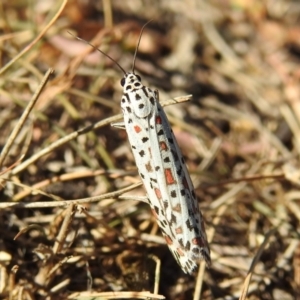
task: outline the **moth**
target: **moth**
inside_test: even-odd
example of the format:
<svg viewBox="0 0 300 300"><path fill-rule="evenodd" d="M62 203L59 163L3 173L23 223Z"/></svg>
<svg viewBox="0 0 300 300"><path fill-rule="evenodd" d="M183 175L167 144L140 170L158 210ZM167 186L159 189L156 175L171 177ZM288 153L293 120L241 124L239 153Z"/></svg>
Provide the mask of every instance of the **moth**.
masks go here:
<svg viewBox="0 0 300 300"><path fill-rule="evenodd" d="M138 170L146 191L149 204L170 250L177 262L185 273L191 274L196 268L199 260L204 259L208 267L211 263L209 246L206 235L203 217L200 211L192 182L183 157L166 115L159 101L159 95L157 90L153 90L142 84L141 77L134 72L135 61L143 30L148 23L142 28L133 61L133 67L131 72L127 72L113 59L99 49L96 49L115 62L124 74L121 83L123 90L123 95L121 101L121 106L124 118L124 123L113 124L115 127L125 127Z"/></svg>
<svg viewBox="0 0 300 300"><path fill-rule="evenodd" d="M125 74L121 82L124 91L121 101L121 106L124 117L124 124L140 176L146 190L149 204L168 245L174 257L185 273L192 273L196 267L199 260L204 259L210 266L210 252L206 236L203 218L199 208L193 185L183 157L165 113L159 102L158 92L142 85L140 76L131 72Z"/></svg>

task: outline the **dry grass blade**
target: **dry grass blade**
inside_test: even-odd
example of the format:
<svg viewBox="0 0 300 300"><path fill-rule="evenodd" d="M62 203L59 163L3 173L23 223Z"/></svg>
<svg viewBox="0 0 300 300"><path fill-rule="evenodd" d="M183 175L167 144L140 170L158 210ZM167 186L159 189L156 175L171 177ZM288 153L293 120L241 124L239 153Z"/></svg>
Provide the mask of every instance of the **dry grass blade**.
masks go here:
<svg viewBox="0 0 300 300"><path fill-rule="evenodd" d="M115 292L89 293L85 297L85 293L81 293L80 295L76 294L69 296L68 299L89 300L95 299L95 298L100 300L119 299L154 299L166 299L164 296L157 294L152 293L145 291L141 292Z"/></svg>
<svg viewBox="0 0 300 300"><path fill-rule="evenodd" d="M295 252L294 255L293 263L295 272L294 275L295 286L296 292L296 296L295 294L296 300L299 300L300 298L300 243L298 240L298 244Z"/></svg>
<svg viewBox="0 0 300 300"><path fill-rule="evenodd" d="M28 117L36 103L43 89L47 83L52 73L53 75L53 70L49 69L45 75L40 85L31 99L19 120L17 124L14 128L7 141L0 155L0 168L1 168L5 160L5 159L11 148L11 147L20 131Z"/></svg>
<svg viewBox="0 0 300 300"><path fill-rule="evenodd" d="M0 208L19 207L32 209L33 208L38 208L63 207L67 206L71 203L77 204L81 204L97 202L106 199L115 198L142 185L142 183L137 183L132 185L121 190L109 193L99 196L90 197L81 199L73 200L67 200L59 201L59 200L55 202L51 201L47 202L47 201L43 202L27 203L0 203Z"/></svg>
<svg viewBox="0 0 300 300"><path fill-rule="evenodd" d="M251 264L248 274L244 282L244 285L241 293L240 300L244 300L246 299L248 290L255 267L261 256L265 248L269 242L270 237L272 237L275 233L277 230L277 228L275 228L266 234L266 235L264 240L254 258L252 263Z"/></svg>
<svg viewBox="0 0 300 300"><path fill-rule="evenodd" d="M199 270L198 271L196 283L195 288L193 299L194 300L200 300L201 298L202 287L204 280L205 267L205 263L203 260L200 264Z"/></svg>
<svg viewBox="0 0 300 300"><path fill-rule="evenodd" d="M55 243L53 247L53 252L54 254L59 253L61 252L63 245L65 241L70 227L76 211L77 207L74 203L70 203L69 207L67 208L63 223L59 234L56 239Z"/></svg>
<svg viewBox="0 0 300 300"><path fill-rule="evenodd" d="M58 201L62 199L52 194L46 193L43 191L41 189L55 183L61 183L66 181L70 181L82 178L89 177L95 177L101 175L108 174L108 172L104 170L99 170L97 171L81 171L77 173L65 174L59 176L55 176L50 179L43 180L43 181L35 184L30 187L19 183L13 182L16 186L21 186L25 189L24 190L18 193L11 198L12 203L13 202L18 202L26 197L32 193L36 194L40 193L53 199Z"/></svg>
<svg viewBox="0 0 300 300"><path fill-rule="evenodd" d="M157 256L151 255L150 258L153 259L156 263L155 274L154 283L154 287L153 292L154 294L158 294L159 290L160 279L161 265L161 261Z"/></svg>

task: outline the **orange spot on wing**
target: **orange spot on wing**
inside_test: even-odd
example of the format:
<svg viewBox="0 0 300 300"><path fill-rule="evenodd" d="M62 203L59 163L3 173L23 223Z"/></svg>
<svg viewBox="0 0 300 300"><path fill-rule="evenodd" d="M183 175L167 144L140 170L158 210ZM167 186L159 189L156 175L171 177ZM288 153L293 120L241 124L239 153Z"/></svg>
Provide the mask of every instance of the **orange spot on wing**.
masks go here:
<svg viewBox="0 0 300 300"><path fill-rule="evenodd" d="M134 128L135 132L138 133L143 130L141 128L141 127L137 125L135 125Z"/></svg>
<svg viewBox="0 0 300 300"><path fill-rule="evenodd" d="M175 184L176 184L176 182L173 176L172 171L171 169L165 169L165 174L166 182L168 185Z"/></svg>
<svg viewBox="0 0 300 300"><path fill-rule="evenodd" d="M185 255L183 251L182 252L181 248L177 248L177 250L176 248L177 252L180 256L184 256Z"/></svg>
<svg viewBox="0 0 300 300"><path fill-rule="evenodd" d="M181 212L181 205L178 203L176 206L172 207L173 210L177 212Z"/></svg>
<svg viewBox="0 0 300 300"><path fill-rule="evenodd" d="M160 145L161 150L167 151L168 149L167 144L163 141L162 141L159 143Z"/></svg>
<svg viewBox="0 0 300 300"><path fill-rule="evenodd" d="M156 116L156 124L162 124L162 120L160 116Z"/></svg>
<svg viewBox="0 0 300 300"><path fill-rule="evenodd" d="M168 236L166 235L165 234L165 239L167 244L170 245L174 244L173 243L172 239Z"/></svg>
<svg viewBox="0 0 300 300"><path fill-rule="evenodd" d="M162 198L161 191L157 188L154 189L157 199L161 200L160 199Z"/></svg>
<svg viewBox="0 0 300 300"><path fill-rule="evenodd" d="M182 227L179 227L175 229L176 234L181 234L183 232Z"/></svg>
<svg viewBox="0 0 300 300"><path fill-rule="evenodd" d="M200 237L198 237L193 239L192 240L192 244L197 245L201 247L205 247L206 245L205 241Z"/></svg>

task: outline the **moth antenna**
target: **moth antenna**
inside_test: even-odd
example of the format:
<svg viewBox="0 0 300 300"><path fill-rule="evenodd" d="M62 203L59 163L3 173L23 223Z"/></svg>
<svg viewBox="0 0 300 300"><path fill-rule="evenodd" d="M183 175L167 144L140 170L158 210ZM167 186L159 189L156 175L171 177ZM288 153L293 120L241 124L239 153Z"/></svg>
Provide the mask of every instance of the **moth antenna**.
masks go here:
<svg viewBox="0 0 300 300"><path fill-rule="evenodd" d="M143 25L143 26L140 33L138 42L134 55L133 62L132 73L135 74L134 71L135 67L135 63L137 54L141 39L143 31L144 31L144 28L153 20L151 20L149 21Z"/></svg>
<svg viewBox="0 0 300 300"><path fill-rule="evenodd" d="M117 61L101 50L89 42L79 37L74 35L70 32L68 31L69 35L70 34L78 40L83 42L89 45L102 54L108 58L115 63L124 74L125 76L126 74L126 72Z"/></svg>

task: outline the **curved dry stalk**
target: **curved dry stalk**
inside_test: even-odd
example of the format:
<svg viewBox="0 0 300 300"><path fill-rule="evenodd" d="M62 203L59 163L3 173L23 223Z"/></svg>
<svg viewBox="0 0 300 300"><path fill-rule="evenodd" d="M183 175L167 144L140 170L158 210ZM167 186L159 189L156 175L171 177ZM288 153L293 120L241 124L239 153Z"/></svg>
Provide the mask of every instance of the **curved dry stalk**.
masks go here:
<svg viewBox="0 0 300 300"><path fill-rule="evenodd" d="M0 209L12 207L16 208L17 207L28 208L33 209L31 208L60 207L64 207L70 204L70 203L81 204L97 202L106 199L112 198L116 198L120 195L127 192L132 190L140 186L143 186L141 182L134 184L120 190L102 195L91 197L74 200L52 201L46 202L24 203L0 203Z"/></svg>
<svg viewBox="0 0 300 300"><path fill-rule="evenodd" d="M253 260L249 269L248 274L244 282L244 285L239 300L244 300L246 299L249 286L252 275L254 271L254 269L263 252L265 247L266 247L271 236L273 236L277 230L277 228L273 228L266 234L263 242L260 246Z"/></svg>
<svg viewBox="0 0 300 300"><path fill-rule="evenodd" d="M118 178L130 174L129 172L125 172L121 171L117 174L117 169L114 174L113 171L101 170L87 170L84 171L59 175L48 179L43 180L35 184L30 187L29 186L11 181L14 185L20 186L24 188L24 190L18 193L11 198L11 202L18 202L29 195L34 193L35 194L40 193L52 199L57 201L62 200L61 198L44 192L40 190L51 184L79 179L81 178L94 177L101 175L108 175L112 178Z"/></svg>
<svg viewBox="0 0 300 300"><path fill-rule="evenodd" d="M149 258L151 258L156 263L154 279L154 285L153 292L154 294L158 294L159 289L160 277L161 265L161 261L158 257L154 255L150 255Z"/></svg>

